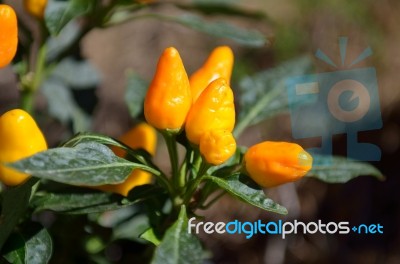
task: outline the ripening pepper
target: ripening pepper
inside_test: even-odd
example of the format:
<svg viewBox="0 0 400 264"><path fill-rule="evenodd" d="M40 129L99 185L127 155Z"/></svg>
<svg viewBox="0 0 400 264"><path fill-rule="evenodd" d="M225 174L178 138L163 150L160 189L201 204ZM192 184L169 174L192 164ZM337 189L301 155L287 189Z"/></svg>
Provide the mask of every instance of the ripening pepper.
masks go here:
<svg viewBox="0 0 400 264"><path fill-rule="evenodd" d="M226 161L235 153L236 149L236 143L235 139L232 134L232 133L226 130L214 130L207 132L201 136L199 146L200 152L207 162L212 165L220 165Z"/></svg>
<svg viewBox="0 0 400 264"><path fill-rule="evenodd" d="M308 153L300 146L298 144L285 142L277 142L265 141L249 148L244 157L245 170L252 179L262 187L271 187L297 180L305 175L312 167L312 156Z"/></svg>
<svg viewBox="0 0 400 264"><path fill-rule="evenodd" d="M31 15L39 19L43 19L46 6L47 6L47 0L24 0L24 6L27 12Z"/></svg>
<svg viewBox="0 0 400 264"><path fill-rule="evenodd" d="M189 79L192 93L193 102L195 102L202 92L208 85L212 81L219 78L224 78L229 86L232 72L234 57L232 50L227 46L221 46L214 49L209 56L203 65L195 72L191 75Z"/></svg>
<svg viewBox="0 0 400 264"><path fill-rule="evenodd" d="M44 136L34 120L27 112L19 109L15 109L4 113L0 118L0 163L4 163L13 162L30 156L47 149L47 145ZM16 171L1 164L0 167L0 181L7 185L14 186L22 183L28 179L29 175Z"/></svg>
<svg viewBox="0 0 400 264"><path fill-rule="evenodd" d="M144 112L147 122L159 130L180 131L185 122L187 114L192 104L192 100L189 81L187 74L180 56L178 52L175 48L172 47L165 49L159 60L156 72L148 90L144 102Z"/></svg>
<svg viewBox="0 0 400 264"><path fill-rule="evenodd" d="M190 109L186 121L185 129L187 138L194 144L199 145L201 136L205 133L214 130L225 130L232 132L235 122L235 117L234 98L232 90L227 83L225 79L220 78L210 83Z"/></svg>
<svg viewBox="0 0 400 264"><path fill-rule="evenodd" d="M149 154L154 155L155 153L157 141L157 137L155 129L146 123L141 123L130 130L126 133L120 137L120 141L134 149L142 149L146 150ZM124 196L127 196L130 190L137 186L145 184L151 183L151 173L138 169L134 169L128 177L123 183L117 184L110 184L93 187L103 191L118 193ZM113 148L114 153L118 156L122 157L126 155L125 151L118 148Z"/></svg>
<svg viewBox="0 0 400 264"><path fill-rule="evenodd" d="M0 68L7 66L11 62L15 55L17 50L18 38L18 31L17 18L15 12L12 7L8 6L9 5L0 4Z"/></svg>

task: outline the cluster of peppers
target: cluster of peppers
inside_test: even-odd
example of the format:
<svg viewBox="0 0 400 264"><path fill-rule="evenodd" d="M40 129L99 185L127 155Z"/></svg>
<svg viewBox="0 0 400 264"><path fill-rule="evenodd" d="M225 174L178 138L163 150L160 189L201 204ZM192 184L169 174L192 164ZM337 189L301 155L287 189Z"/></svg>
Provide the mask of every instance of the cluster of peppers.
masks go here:
<svg viewBox="0 0 400 264"><path fill-rule="evenodd" d="M186 72L180 56L177 50L171 47L164 50L159 60L156 72L145 98L144 111L147 122L156 128L164 135L176 135L180 133L184 133L192 148L199 151L203 160L209 167L222 164L234 155L236 150L236 141L232 134L235 123L235 111L233 91L230 87L230 80L234 58L232 50L225 45L214 49L202 67L189 77ZM297 180L306 174L312 168L312 157L302 147L297 144L286 142L277 142L265 141L249 148L245 153L241 170L249 176L262 187L271 187Z"/></svg>
<svg viewBox="0 0 400 264"><path fill-rule="evenodd" d="M144 114L148 123L141 123L133 128L119 139L133 149L143 149L154 156L157 139L155 127L165 138L169 147L172 140L175 145L177 135L183 134L188 141L191 148L199 153L205 169L224 163L236 153L236 141L232 133L235 123L235 111L233 91L230 87L230 81L234 59L232 50L225 45L214 49L202 67L189 77L187 74L178 51L172 47L165 49L159 60L156 72L147 92L144 103ZM297 180L306 174L312 168L312 157L298 145L293 143L264 141L249 148L245 153L241 170L262 187L271 187ZM3 114L0 118L0 181L7 185L13 186L25 182L30 175L18 172L1 164L16 161L47 149L46 141L42 133L33 119L26 111L16 109ZM17 19L14 10L6 5L0 5L0 68L8 65L15 55L18 41ZM124 183L112 185L95 186L99 190L114 192L126 196L133 187L151 182L151 174L135 168ZM25 1L25 6L29 13L38 18L42 17L47 1L32 1ZM178 177L177 155L176 150L169 153L176 160L171 162L173 177ZM122 157L126 154L119 149L113 149L115 154ZM183 186L185 181L176 183Z"/></svg>

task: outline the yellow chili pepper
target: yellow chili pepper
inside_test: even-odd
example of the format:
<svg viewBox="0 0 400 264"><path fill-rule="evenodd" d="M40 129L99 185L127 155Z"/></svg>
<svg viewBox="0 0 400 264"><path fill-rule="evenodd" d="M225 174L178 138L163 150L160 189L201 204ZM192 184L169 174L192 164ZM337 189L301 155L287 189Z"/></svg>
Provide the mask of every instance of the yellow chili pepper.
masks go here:
<svg viewBox="0 0 400 264"><path fill-rule="evenodd" d="M15 55L17 50L18 40L18 31L17 18L15 12L12 7L8 6L9 5L0 4L0 68L7 66L11 62Z"/></svg>
<svg viewBox="0 0 400 264"><path fill-rule="evenodd" d="M138 149L142 148L148 152L152 155L154 155L156 150L157 138L156 132L154 128L145 123L141 123L130 130L126 133L120 137L120 141L124 143L134 149ZM145 184L151 183L152 178L151 173L138 169L134 169L127 179L122 183L113 185L109 184L95 187L94 188L104 191L118 193L124 196L127 196L130 190L137 186ZM113 150L116 155L121 157L125 156L125 151L118 148L113 148Z"/></svg>
<svg viewBox="0 0 400 264"><path fill-rule="evenodd" d="M145 150L154 157L156 148L157 141L157 137L155 129L151 126L144 122L137 125L132 128L127 132L120 137L119 140L130 147L134 149L139 149L141 148ZM112 149L115 154L120 157L124 157L126 153L123 149L116 147Z"/></svg>
<svg viewBox="0 0 400 264"><path fill-rule="evenodd" d="M24 0L24 6L27 12L31 15L39 19L43 19L46 6L47 6L47 0Z"/></svg>
<svg viewBox="0 0 400 264"><path fill-rule="evenodd" d="M213 130L208 132L207 132L201 136L199 146L200 152L205 159L209 164L216 165L220 165L226 161L235 153L236 149L236 142L231 132L224 130Z"/></svg>
<svg viewBox="0 0 400 264"><path fill-rule="evenodd" d="M312 167L312 156L308 153L300 146L298 144L285 142L277 142L265 141L249 148L244 157L245 169L248 175L258 184L263 187L271 187L297 180L305 175Z"/></svg>
<svg viewBox="0 0 400 264"><path fill-rule="evenodd" d="M34 120L27 112L19 109L15 109L4 113L0 118L0 163L13 162L30 156L47 149L47 145L44 136ZM29 175L16 171L3 165L0 165L0 181L7 185L14 186L22 183L28 179Z"/></svg>
<svg viewBox="0 0 400 264"><path fill-rule="evenodd" d="M188 114L185 128L187 137L189 141L197 145L199 144L201 136L205 133L214 130L227 130L228 132L232 132L235 122L235 116L234 99L232 90L227 83L225 79L219 78L209 84L205 90L201 94L197 101L193 105Z"/></svg>
<svg viewBox="0 0 400 264"><path fill-rule="evenodd" d="M192 100L189 82L187 74L178 51L174 47L165 49L159 60L156 72L146 95L144 103L144 112L147 122L156 128L162 130L179 131L184 124L188 112L192 104Z"/></svg>
<svg viewBox="0 0 400 264"><path fill-rule="evenodd" d="M201 68L200 68L194 73L189 78L193 100L194 103L202 92L207 86L211 82L216 79L221 78L225 79L229 85L233 67L234 57L232 50L227 46L221 46L214 49L211 53L206 61Z"/></svg>

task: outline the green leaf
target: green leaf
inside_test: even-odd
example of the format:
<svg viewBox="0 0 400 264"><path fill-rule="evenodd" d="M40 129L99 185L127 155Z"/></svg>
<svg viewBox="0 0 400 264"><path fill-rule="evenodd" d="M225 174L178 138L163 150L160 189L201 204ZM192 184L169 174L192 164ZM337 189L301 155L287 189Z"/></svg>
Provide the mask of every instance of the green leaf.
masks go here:
<svg viewBox="0 0 400 264"><path fill-rule="evenodd" d="M310 177L316 178L322 181L330 183L344 183L350 180L359 176L374 176L380 180L384 180L383 174L375 167L369 163L361 162L349 159L345 157L317 155L313 155L313 162L314 164L312 170L308 172L307 176Z"/></svg>
<svg viewBox="0 0 400 264"><path fill-rule="evenodd" d="M149 220L147 216L143 214L140 214L130 218L129 220L122 223L113 228L113 238L114 240L121 239L127 239L140 242L143 242L142 238L141 240L139 236L149 228Z"/></svg>
<svg viewBox="0 0 400 264"><path fill-rule="evenodd" d="M133 169L143 169L159 176L159 172L148 166L128 161L118 157L107 147L97 142L79 144L73 148L68 148L64 147L52 149L42 152L22 160L7 164L9 166L17 170L34 176L40 178L73 185L95 186L97 185L122 183L130 174Z"/></svg>
<svg viewBox="0 0 400 264"><path fill-rule="evenodd" d="M53 76L61 80L68 86L74 89L84 89L91 88L97 86L100 82L100 75L94 67L90 62L86 60L82 60L78 61L71 58L66 58L60 62L52 72L52 76Z"/></svg>
<svg viewBox="0 0 400 264"><path fill-rule="evenodd" d="M43 228L41 231L33 236L27 240L25 245L26 253L25 259L27 264L28 263L36 264L48 263L50 260L51 255L52 251L52 243L51 238L49 234L46 229Z"/></svg>
<svg viewBox="0 0 400 264"><path fill-rule="evenodd" d="M53 62L58 56L64 52L70 47L71 47L76 40L80 37L81 33L81 29L80 25L78 21L71 21L71 23L68 23L57 36L48 36L46 44L47 49L46 56L46 62Z"/></svg>
<svg viewBox="0 0 400 264"><path fill-rule="evenodd" d="M251 179L244 175L239 173L236 173L224 179L213 176L205 176L204 179L212 181L216 184L221 188L225 190L233 196L243 201L244 202L262 209L284 215L287 214L287 209L284 207L276 203L271 199L266 197L262 189L259 188Z"/></svg>
<svg viewBox="0 0 400 264"><path fill-rule="evenodd" d="M125 97L125 101L129 109L130 114L132 118L136 118L142 111L143 107L143 103L148 87L148 82L147 82L138 75L134 73L130 73L128 76L128 81L126 89Z"/></svg>
<svg viewBox="0 0 400 264"><path fill-rule="evenodd" d="M256 124L281 112L288 111L289 108L285 82L287 78L302 75L306 73L311 69L312 63L311 59L308 57L302 57L284 63L274 68L263 71L251 76L247 77L240 81L239 86L239 102L240 111L234 133L238 137L244 130L248 126Z"/></svg>
<svg viewBox="0 0 400 264"><path fill-rule="evenodd" d="M245 29L234 25L219 21L217 22L210 22L198 16L191 15L171 16L153 13L133 16L128 13L119 12L112 17L108 23L108 25L112 25L122 23L130 20L142 18L151 18L176 23L181 25L213 36L231 39L232 40L240 44L252 47L261 47L270 43L263 34L253 29Z"/></svg>
<svg viewBox="0 0 400 264"><path fill-rule="evenodd" d="M240 44L253 47L260 47L269 44L269 43L265 36L259 32L255 30L244 29L234 25L223 22L215 22L211 23L199 17L191 15L186 15L182 16L164 16L160 18L168 21L177 23L195 30L214 36L219 37L228 38Z"/></svg>
<svg viewBox="0 0 400 264"><path fill-rule="evenodd" d="M11 263L15 263L44 264L49 262L51 257L52 251L52 241L50 236L46 229L42 228L38 228L33 223L29 228L25 227L21 232L16 233L11 236L4 248L4 258Z"/></svg>
<svg viewBox="0 0 400 264"><path fill-rule="evenodd" d="M186 213L186 208L182 204L178 219L166 232L161 243L160 243L155 252L151 264L191 264L202 263L202 248L200 243L197 237L193 234L188 232L188 219Z"/></svg>
<svg viewBox="0 0 400 264"><path fill-rule="evenodd" d="M127 146L114 139L108 136L103 135L94 133L86 132L82 132L77 134L66 142L61 145L64 147L69 147L71 148L83 143L87 143L94 142L100 144L106 145L115 146L125 149L126 147Z"/></svg>
<svg viewBox="0 0 400 264"><path fill-rule="evenodd" d="M231 0L218 1L212 0L206 1L193 1L193 4L178 3L177 6L182 9L193 12L195 11L200 12L206 15L227 15L231 16L249 18L259 20L265 19L268 17L263 12L250 10L246 10L238 6L233 5Z"/></svg>
<svg viewBox="0 0 400 264"><path fill-rule="evenodd" d="M2 200L1 207L2 209L0 217L1 221L0 222L0 250L7 239L20 219L24 214L28 207L30 198L32 191L32 187L37 183L37 179L31 178L25 183L16 187L12 187L2 192Z"/></svg>
<svg viewBox="0 0 400 264"><path fill-rule="evenodd" d="M156 246L159 246L161 242L160 240L155 233L153 228L149 228L139 236L143 239L150 242Z"/></svg>
<svg viewBox="0 0 400 264"><path fill-rule="evenodd" d="M9 263L18 264L24 264L25 262L25 247L24 249L25 242L22 236L18 233L14 234L12 234L8 239L6 243L2 252L5 255L3 256Z"/></svg>
<svg viewBox="0 0 400 264"><path fill-rule="evenodd" d="M61 213L72 214L86 214L103 212L123 208L164 193L163 189L154 185L141 185L143 186L138 186L131 190L127 198L119 195L108 193L99 192L89 193L37 193L32 200L32 207L35 208L35 211L50 210Z"/></svg>
<svg viewBox="0 0 400 264"><path fill-rule="evenodd" d="M59 79L54 77L51 77L44 82L41 87L41 90L47 99L48 105L48 110L51 116L57 119L61 122L65 124L72 120L74 131L84 131L88 129L90 125L90 119L83 111L75 102L72 94L70 90L66 85L66 83Z"/></svg>
<svg viewBox="0 0 400 264"><path fill-rule="evenodd" d="M46 25L52 35L56 35L72 20L83 15L87 14L93 10L96 0L75 0L65 1L57 0L53 0L48 2L45 12L45 19Z"/></svg>
<svg viewBox="0 0 400 264"><path fill-rule="evenodd" d="M144 150L140 149L136 150L131 149L130 147L110 137L99 134L86 132L81 132L83 133L79 133L69 140L62 145L65 147L74 147L78 145L78 144L94 142L105 145L114 146L121 148L128 152L129 154L140 162L147 165L152 165L151 159L151 155ZM159 174L155 174L156 176Z"/></svg>

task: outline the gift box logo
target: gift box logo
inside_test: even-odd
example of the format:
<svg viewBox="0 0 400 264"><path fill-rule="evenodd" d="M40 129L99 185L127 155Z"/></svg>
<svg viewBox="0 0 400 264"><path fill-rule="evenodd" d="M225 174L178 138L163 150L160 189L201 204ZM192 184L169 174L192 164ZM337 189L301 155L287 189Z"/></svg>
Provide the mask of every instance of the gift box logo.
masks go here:
<svg viewBox="0 0 400 264"><path fill-rule="evenodd" d="M293 77L286 80L293 138L300 139L318 137L322 138L321 148L308 149L310 152L327 155L332 155L332 136L336 134L347 134L347 157L362 161L378 161L381 157L381 151L379 147L367 142L358 142L358 132L380 129L382 124L377 81L375 67L350 69L355 65L372 54L372 50L368 47L352 62L347 66L345 70ZM342 67L345 65L347 38L341 37L339 42ZM338 69L336 64L319 49L315 56Z"/></svg>

